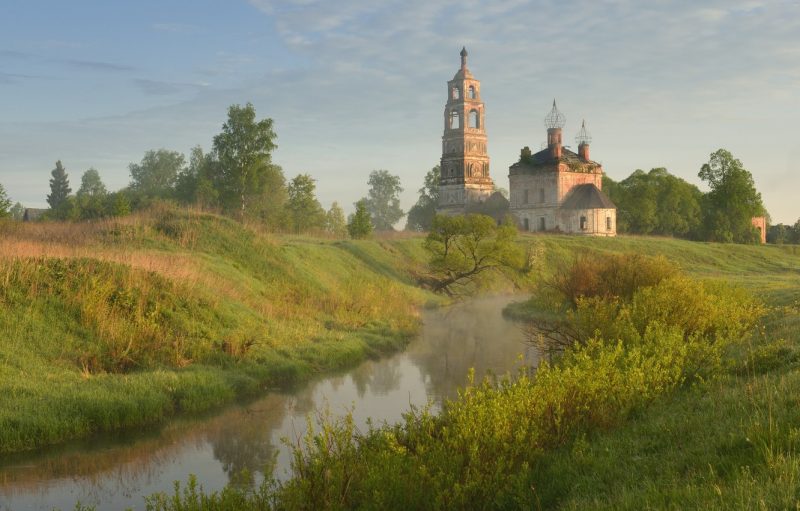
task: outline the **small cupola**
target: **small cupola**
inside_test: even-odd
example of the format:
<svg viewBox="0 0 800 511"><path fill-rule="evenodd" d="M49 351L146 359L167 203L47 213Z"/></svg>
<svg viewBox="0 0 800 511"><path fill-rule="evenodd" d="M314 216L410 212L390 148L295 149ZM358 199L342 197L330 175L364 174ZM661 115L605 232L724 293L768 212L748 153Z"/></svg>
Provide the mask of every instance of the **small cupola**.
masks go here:
<svg viewBox="0 0 800 511"><path fill-rule="evenodd" d="M580 130L576 136L575 140L578 145L578 151L579 157L584 160L589 161L589 147L592 139L590 134L587 130L585 125L585 121L584 119Z"/></svg>
<svg viewBox="0 0 800 511"><path fill-rule="evenodd" d="M562 130L566 120L564 115L558 110L555 99L554 99L552 108L548 115L545 118L544 122L547 129L548 141L548 147L551 157L557 159L561 158L562 154Z"/></svg>

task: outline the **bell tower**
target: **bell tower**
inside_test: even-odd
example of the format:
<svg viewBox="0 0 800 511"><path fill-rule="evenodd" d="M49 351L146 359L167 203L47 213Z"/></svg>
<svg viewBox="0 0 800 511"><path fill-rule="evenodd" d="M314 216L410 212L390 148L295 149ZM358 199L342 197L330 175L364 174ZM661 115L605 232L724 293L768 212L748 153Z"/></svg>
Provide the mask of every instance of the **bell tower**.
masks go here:
<svg viewBox="0 0 800 511"><path fill-rule="evenodd" d="M467 67L467 50L462 48L460 69L448 83L448 97L444 111L444 133L442 139L442 148L440 190L440 201L436 212L442 214L465 214L468 204L482 202L494 192L494 186L489 173L489 161L485 128L484 104L481 100L480 91L480 82L476 80Z"/></svg>

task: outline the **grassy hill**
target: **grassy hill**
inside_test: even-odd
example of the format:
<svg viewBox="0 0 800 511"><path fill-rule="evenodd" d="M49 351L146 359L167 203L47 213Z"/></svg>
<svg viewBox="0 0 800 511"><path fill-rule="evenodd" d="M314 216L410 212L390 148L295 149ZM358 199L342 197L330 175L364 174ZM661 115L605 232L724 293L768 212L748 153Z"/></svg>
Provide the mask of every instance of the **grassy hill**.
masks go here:
<svg viewBox="0 0 800 511"><path fill-rule="evenodd" d="M402 347L416 331L418 308L438 299L414 286L412 274L418 271L424 256L419 240L346 241L275 237L222 217L167 208L117 221L80 224L0 224L0 395L0 453L25 450L103 431L155 423L179 411L197 412L271 386L287 385L320 371L334 369Z"/></svg>
<svg viewBox="0 0 800 511"><path fill-rule="evenodd" d="M440 299L418 288L413 276L423 270L425 255L418 237L355 242L270 235L221 217L166 208L117 221L82 224L0 224L0 392L9 398L0 401L0 453L25 450L106 430L153 424L182 411L201 411L272 386L292 384L317 372L345 366L402 347L417 329L417 310ZM729 350L724 375L712 381L684 388L660 398L617 427L596 431L562 448L542 452L528 469L541 508L793 508L800 499L800 407L795 399L800 389L800 259L795 247L723 245L650 237L587 238L551 235L523 235L520 241L534 244L542 272L582 251L663 255L694 277L732 282L750 290L769 306L769 314L753 337Z"/></svg>

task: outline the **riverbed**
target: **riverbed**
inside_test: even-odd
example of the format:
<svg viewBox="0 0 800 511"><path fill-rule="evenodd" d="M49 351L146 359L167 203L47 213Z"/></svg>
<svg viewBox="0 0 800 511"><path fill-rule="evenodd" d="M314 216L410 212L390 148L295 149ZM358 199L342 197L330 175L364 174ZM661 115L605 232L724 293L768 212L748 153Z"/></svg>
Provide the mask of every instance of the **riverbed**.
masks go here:
<svg viewBox="0 0 800 511"><path fill-rule="evenodd" d="M241 484L261 480L265 466L275 460L274 476L282 480L289 476L291 450L285 442L294 443L306 430L307 417L313 417L326 410L334 416L351 412L359 428L365 428L368 420L375 424L397 422L409 408L430 405L435 412L465 384L471 367L479 379L488 373L500 375L537 365L536 350L528 346L519 325L503 317L502 308L518 297L501 296L478 298L441 309L423 311L423 329L403 352L378 360L369 360L348 371L316 379L291 391L270 393L257 400L231 406L208 416L190 419L179 418L150 431L105 436L0 460L0 509L29 510L72 509L77 501L103 509L144 509L144 496L161 491L172 492L174 480L185 481L193 473L206 491L218 490L230 482Z"/></svg>

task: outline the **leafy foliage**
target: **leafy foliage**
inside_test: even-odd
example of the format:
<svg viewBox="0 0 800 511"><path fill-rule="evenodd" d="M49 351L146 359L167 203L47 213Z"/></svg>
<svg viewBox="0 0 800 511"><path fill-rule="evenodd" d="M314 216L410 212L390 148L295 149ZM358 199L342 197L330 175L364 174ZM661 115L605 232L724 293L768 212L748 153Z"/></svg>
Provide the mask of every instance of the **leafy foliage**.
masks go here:
<svg viewBox="0 0 800 511"><path fill-rule="evenodd" d="M698 188L671 174L665 168L655 168L647 172L636 170L627 178L617 183L604 175L603 188L617 206L617 230L621 233L626 232L640 234L656 234L691 238L696 237L702 220L701 213L701 201L702 195Z"/></svg>
<svg viewBox="0 0 800 511"><path fill-rule="evenodd" d="M325 231L336 237L343 238L348 235L348 228L343 209L341 207L335 200L325 215Z"/></svg>
<svg viewBox="0 0 800 511"><path fill-rule="evenodd" d="M257 121L255 109L250 102L243 106L233 105L229 108L227 121L223 124L221 132L215 136L213 142L214 156L217 163L214 167L214 180L220 195L223 208L229 211L237 211L243 217L249 212L274 219L272 214L265 214L265 210L258 204L279 197L273 191L281 193L281 207L285 199L285 181L281 169L271 163L271 153L277 148L272 119L268 118Z"/></svg>
<svg viewBox="0 0 800 511"><path fill-rule="evenodd" d="M0 218L11 216L13 215L11 210L12 206L12 202L8 197L5 188L0 183Z"/></svg>
<svg viewBox="0 0 800 511"><path fill-rule="evenodd" d="M321 205L315 196L315 182L309 174L300 174L291 180L287 189L288 197L286 208L288 217L287 228L296 233L306 232L313 229L320 229L324 227L326 217Z"/></svg>
<svg viewBox="0 0 800 511"><path fill-rule="evenodd" d="M351 238L356 239L364 239L369 237L372 233L373 227L366 198L355 203L355 212L350 217L347 226L347 230Z"/></svg>
<svg viewBox="0 0 800 511"><path fill-rule="evenodd" d="M425 175L423 187L419 189L419 198L416 204L409 210L407 219L406 230L421 231L427 231L431 229L439 200L439 188L441 173L441 169L438 164Z"/></svg>
<svg viewBox="0 0 800 511"><path fill-rule="evenodd" d="M760 193L756 190L751 173L745 169L740 161L725 149L720 149L710 155L709 163L703 165L698 176L709 184L710 190L703 200L705 216L704 227L707 239L714 241L744 243L756 243L760 240L758 233L751 223L751 218L765 215L766 211L762 202Z"/></svg>
<svg viewBox="0 0 800 511"><path fill-rule="evenodd" d="M403 217L404 213L400 206L399 195L403 190L398 176L390 174L387 170L375 170L370 173L368 184L370 188L365 203L370 214L374 228L379 231L385 231L392 230L395 223Z"/></svg>
<svg viewBox="0 0 800 511"><path fill-rule="evenodd" d="M514 279L519 273L523 272L528 262L523 248L516 243L517 228L509 223L498 225L490 216L471 214L464 216L452 216L438 215L434 218L431 230L426 239L425 246L431 256L429 265L431 273L427 279L434 291L454 295L478 288L483 275L501 273Z"/></svg>
<svg viewBox="0 0 800 511"><path fill-rule="evenodd" d="M146 151L140 163L133 163L128 166L132 180L130 186L131 190L150 197L166 197L171 195L178 175L185 163L185 158L181 153L164 149Z"/></svg>
<svg viewBox="0 0 800 511"><path fill-rule="evenodd" d="M19 221L23 220L24 213L25 209L21 203L17 202L8 210L11 217L15 220Z"/></svg>

